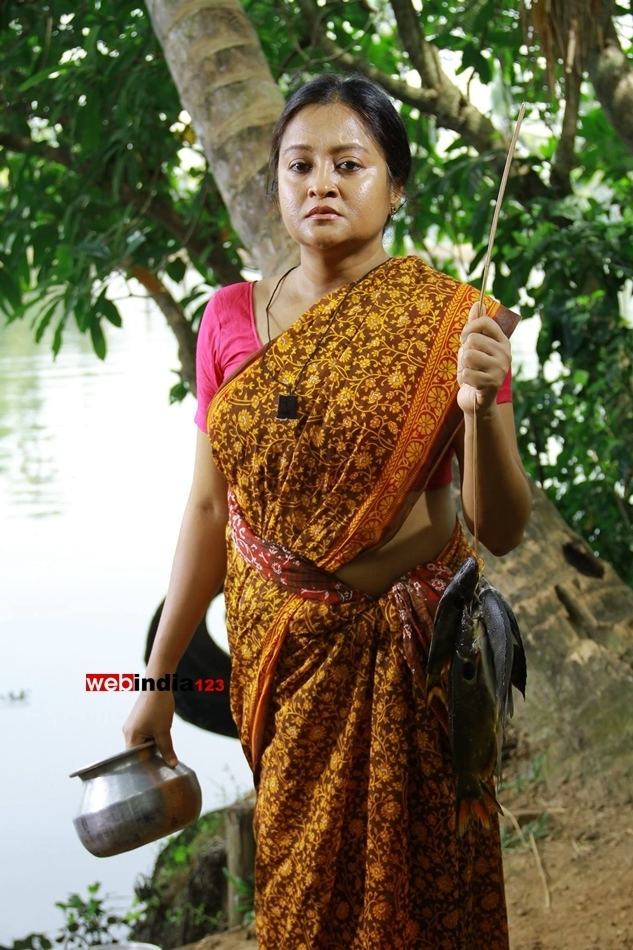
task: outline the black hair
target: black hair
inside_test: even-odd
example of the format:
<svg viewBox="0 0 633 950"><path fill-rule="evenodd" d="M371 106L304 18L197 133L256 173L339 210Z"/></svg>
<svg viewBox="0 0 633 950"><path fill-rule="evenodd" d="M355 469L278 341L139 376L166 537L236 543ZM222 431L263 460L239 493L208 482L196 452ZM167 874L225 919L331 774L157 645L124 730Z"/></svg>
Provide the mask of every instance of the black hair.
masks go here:
<svg viewBox="0 0 633 950"><path fill-rule="evenodd" d="M281 140L290 121L302 108L311 105L342 103L357 113L364 123L368 132L384 153L391 182L403 190L411 170L411 153L407 133L403 122L384 89L376 83L359 74L324 74L309 81L294 92L288 100L273 130L267 180L267 194L271 199L277 196L278 182L277 173Z"/></svg>

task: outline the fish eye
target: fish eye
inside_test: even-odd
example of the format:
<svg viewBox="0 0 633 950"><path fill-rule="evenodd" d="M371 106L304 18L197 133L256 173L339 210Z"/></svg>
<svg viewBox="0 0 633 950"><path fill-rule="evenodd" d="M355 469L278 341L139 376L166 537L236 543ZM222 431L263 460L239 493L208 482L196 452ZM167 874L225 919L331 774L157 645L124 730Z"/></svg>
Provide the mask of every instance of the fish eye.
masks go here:
<svg viewBox="0 0 633 950"><path fill-rule="evenodd" d="M470 661L463 662L462 671L462 676L466 681L470 682L475 679L476 672L476 668L474 664Z"/></svg>

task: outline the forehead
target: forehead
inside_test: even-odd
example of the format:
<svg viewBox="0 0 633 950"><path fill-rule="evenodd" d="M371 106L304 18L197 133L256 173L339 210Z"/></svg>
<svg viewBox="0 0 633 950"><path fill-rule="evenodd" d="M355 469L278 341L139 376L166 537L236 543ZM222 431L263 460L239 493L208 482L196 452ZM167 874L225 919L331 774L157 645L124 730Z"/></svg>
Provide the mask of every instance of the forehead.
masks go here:
<svg viewBox="0 0 633 950"><path fill-rule="evenodd" d="M374 157L382 155L381 150L373 138L361 117L352 109L341 103L306 105L289 122L282 137L280 145L280 158L291 157L297 146L306 146L313 150L335 151L344 145L357 144Z"/></svg>

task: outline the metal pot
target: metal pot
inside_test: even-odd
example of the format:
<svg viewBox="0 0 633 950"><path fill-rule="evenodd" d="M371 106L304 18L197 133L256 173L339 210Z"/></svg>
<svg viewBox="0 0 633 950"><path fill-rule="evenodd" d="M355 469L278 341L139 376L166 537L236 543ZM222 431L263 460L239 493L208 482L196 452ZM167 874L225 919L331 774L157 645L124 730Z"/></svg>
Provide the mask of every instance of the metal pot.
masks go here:
<svg viewBox="0 0 633 950"><path fill-rule="evenodd" d="M79 812L73 823L81 842L89 852L98 857L110 856L134 849L182 828L199 818L202 802L201 789L195 772L180 761L175 768L167 766L157 749L155 740L151 740L71 773L69 777L79 776L83 783L83 795Z"/></svg>

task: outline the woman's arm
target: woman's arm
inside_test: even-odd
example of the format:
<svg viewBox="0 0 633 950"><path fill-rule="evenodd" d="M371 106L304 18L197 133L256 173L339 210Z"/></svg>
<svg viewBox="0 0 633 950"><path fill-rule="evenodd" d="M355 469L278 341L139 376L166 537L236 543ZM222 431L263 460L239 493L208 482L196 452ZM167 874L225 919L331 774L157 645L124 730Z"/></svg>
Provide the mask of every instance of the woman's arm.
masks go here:
<svg viewBox="0 0 633 950"><path fill-rule="evenodd" d="M474 416L475 404L477 412L477 508L478 538L494 555L501 556L520 544L531 511L532 499L531 490L519 456L512 407L511 403L496 404L496 394L510 367L511 361L510 342L496 322L487 316L477 317L479 304L475 304L471 309L467 323L462 334L462 344L458 356L458 381L460 385L458 403L464 414L464 426L456 440L456 450L460 466L462 504L464 516L470 530L474 532L475 498L475 473L473 451Z"/></svg>
<svg viewBox="0 0 633 950"><path fill-rule="evenodd" d="M145 673L149 677L158 677L168 672L173 673L225 577L226 569L225 529L228 517L226 481L213 461L210 444L205 434L199 430L197 435L196 452L192 484L182 521L165 602ZM150 692L141 694L123 727L127 748L154 736L160 752L169 764L176 763L170 736L170 730L174 704L171 692Z"/></svg>

